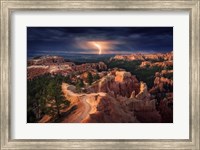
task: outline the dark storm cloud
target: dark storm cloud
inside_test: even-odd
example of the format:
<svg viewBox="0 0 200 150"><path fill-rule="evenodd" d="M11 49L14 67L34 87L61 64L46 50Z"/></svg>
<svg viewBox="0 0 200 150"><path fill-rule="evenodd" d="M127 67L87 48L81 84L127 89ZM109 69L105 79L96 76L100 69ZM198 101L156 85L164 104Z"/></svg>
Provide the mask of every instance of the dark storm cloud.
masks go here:
<svg viewBox="0 0 200 150"><path fill-rule="evenodd" d="M109 50L113 53L117 53L148 52L167 52L173 50L173 27L27 27L27 45L28 53L34 54L51 53L90 53L91 49L90 48L86 49L81 48L77 43L91 41L116 41Z"/></svg>

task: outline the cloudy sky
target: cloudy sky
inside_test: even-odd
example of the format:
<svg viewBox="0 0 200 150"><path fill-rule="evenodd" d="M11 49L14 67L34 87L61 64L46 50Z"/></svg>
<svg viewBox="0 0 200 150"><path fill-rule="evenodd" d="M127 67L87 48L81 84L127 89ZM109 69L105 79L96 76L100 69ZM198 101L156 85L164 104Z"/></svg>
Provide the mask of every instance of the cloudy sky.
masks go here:
<svg viewBox="0 0 200 150"><path fill-rule="evenodd" d="M65 55L74 53L83 54L125 54L142 52L146 53L159 52L167 52L173 50L173 27L27 27L27 49L28 55ZM99 47L102 51L100 53Z"/></svg>

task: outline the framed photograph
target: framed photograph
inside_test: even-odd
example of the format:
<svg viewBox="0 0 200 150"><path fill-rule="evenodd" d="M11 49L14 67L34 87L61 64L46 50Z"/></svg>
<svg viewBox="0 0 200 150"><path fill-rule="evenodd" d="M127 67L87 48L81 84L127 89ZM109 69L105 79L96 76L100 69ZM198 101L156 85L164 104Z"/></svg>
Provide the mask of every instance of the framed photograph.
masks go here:
<svg viewBox="0 0 200 150"><path fill-rule="evenodd" d="M200 87L199 89L200 47L199 31L200 23L200 1L160 1L70 1L36 1L24 1L20 0L8 1L1 0L1 93L1 149L196 149L200 149L199 138L200 134L199 127L199 99Z"/></svg>

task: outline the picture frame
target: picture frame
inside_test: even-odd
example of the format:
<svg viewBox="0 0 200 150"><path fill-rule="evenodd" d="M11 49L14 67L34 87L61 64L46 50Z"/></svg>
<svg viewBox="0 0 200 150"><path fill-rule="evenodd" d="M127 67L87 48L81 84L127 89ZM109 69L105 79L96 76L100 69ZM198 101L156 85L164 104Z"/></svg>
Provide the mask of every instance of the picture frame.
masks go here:
<svg viewBox="0 0 200 150"><path fill-rule="evenodd" d="M152 0L144 1L108 1L104 0L98 1L90 1L84 0L84 1L50 0L42 1L34 0L30 1L16 0L11 1L7 0L1 0L1 61L1 77L0 81L1 89L1 149L196 149L194 150L200 149L200 124L199 113L200 107L199 103L200 97L199 77L200 59L200 29L199 31L200 23L200 0L188 1L181 0L167 1L160 0L156 1ZM141 11L156 10L160 11L169 10L173 12L176 11L189 11L190 15L189 30L190 34L189 41L190 52L189 71L189 82L190 86L189 97L190 97L189 102L190 112L189 116L190 122L190 138L187 140L158 139L126 140L127 139L119 140L104 139L98 140L94 139L60 140L47 139L43 140L19 139L12 139L10 134L11 124L10 114L12 93L10 92L12 88L11 77L12 72L11 67L11 33L10 29L12 24L11 18L11 14L17 10L26 11L36 10L55 11L81 10L86 11L94 10L93 11L99 10L106 11L118 10L123 11L132 10Z"/></svg>

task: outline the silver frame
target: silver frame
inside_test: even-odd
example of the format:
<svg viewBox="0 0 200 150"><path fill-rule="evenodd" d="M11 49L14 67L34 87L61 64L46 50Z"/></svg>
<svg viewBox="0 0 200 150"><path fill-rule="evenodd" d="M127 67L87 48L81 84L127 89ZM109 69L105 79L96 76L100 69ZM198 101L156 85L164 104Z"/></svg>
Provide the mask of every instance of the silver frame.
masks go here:
<svg viewBox="0 0 200 150"><path fill-rule="evenodd" d="M1 107L0 114L1 112L1 122L0 126L1 134L1 149L191 149L196 150L200 149L200 120L199 113L200 107L199 103L200 97L199 77L200 61L200 29L199 31L200 23L200 0L155 0L138 1L128 0L98 0L100 1L94 0L45 0L41 1L37 0L0 0L1 4L0 10L1 20L1 51L0 59L1 67L0 73L1 99L0 103ZM190 15L190 53L189 68L190 76L189 74L190 90L190 106L190 138L187 140L163 140L159 139L153 140L148 139L138 140L93 140L95 139L87 140L33 140L27 139L21 140L11 139L10 132L10 127L11 123L10 116L11 93L9 92L12 88L11 77L11 41L10 39L11 35L10 31L11 21L11 14L18 10L44 10L53 11L66 10L64 11L73 10L89 11L92 10L102 10L106 11L113 10L122 10L120 11L132 10L145 11L152 10L165 11L163 10L178 11L189 11Z"/></svg>

